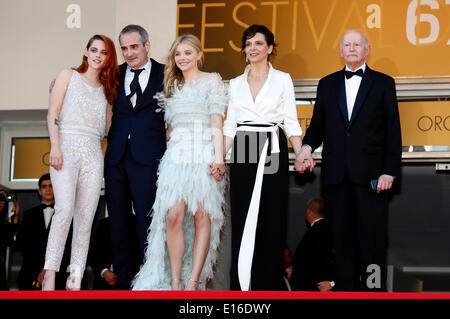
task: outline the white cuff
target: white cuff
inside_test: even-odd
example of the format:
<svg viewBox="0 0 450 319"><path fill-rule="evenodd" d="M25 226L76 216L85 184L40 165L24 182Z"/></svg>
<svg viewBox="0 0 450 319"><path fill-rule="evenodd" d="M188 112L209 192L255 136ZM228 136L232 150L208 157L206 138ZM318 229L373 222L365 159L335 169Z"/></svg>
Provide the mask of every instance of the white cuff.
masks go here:
<svg viewBox="0 0 450 319"><path fill-rule="evenodd" d="M104 268L101 272L100 274L101 278L105 278L103 276L104 272L110 270L108 268Z"/></svg>

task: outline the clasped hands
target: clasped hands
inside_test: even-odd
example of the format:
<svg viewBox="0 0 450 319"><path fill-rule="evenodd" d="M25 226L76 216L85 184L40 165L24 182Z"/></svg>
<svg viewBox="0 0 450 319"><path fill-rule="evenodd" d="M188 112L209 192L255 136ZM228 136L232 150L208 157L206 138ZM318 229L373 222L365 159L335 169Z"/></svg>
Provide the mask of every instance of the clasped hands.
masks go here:
<svg viewBox="0 0 450 319"><path fill-rule="evenodd" d="M210 175L212 175L217 181L221 181L222 180L224 175L225 175L225 165L222 161L222 163L211 162L213 163L210 163Z"/></svg>
<svg viewBox="0 0 450 319"><path fill-rule="evenodd" d="M295 170L301 174L305 172L307 170L312 171L316 164L312 157L311 150L312 149L308 146L302 146L300 151L296 154L296 158L294 164Z"/></svg>

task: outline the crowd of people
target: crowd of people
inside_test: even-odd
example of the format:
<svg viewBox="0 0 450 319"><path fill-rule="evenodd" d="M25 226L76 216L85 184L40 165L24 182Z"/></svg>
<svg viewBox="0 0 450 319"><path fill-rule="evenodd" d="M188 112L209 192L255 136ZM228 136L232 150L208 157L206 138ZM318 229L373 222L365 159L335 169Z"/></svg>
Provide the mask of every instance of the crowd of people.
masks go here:
<svg viewBox="0 0 450 319"><path fill-rule="evenodd" d="M39 181L40 206L24 214L20 238L24 259L21 275L21 287L54 290L61 286L58 282L67 265L68 275L63 285L68 291L82 288L93 222L104 176L108 217L99 226L93 250L100 287L128 290L204 290L207 282L213 278L224 221L225 191L229 188L232 233L230 290L286 290L286 276L293 290L386 291L387 192L401 172L401 136L395 85L392 78L369 68L365 60L371 49L366 36L357 30L346 31L340 43L340 53L346 65L343 69L320 79L311 124L304 135L298 121L294 88L290 75L274 68L271 63L277 47L273 33L264 25L251 25L242 34L241 50L246 62L244 73L224 84L219 74L202 71L204 55L200 40L189 34L179 36L172 44L165 66L150 58L150 42L147 31L139 25L127 25L119 34L119 43L125 63L118 65L113 41L104 35L95 35L88 41L80 67L62 70L51 89L47 120L51 146L49 175ZM295 154L295 169L300 175L313 170L315 163L311 153L323 143L321 172L324 200L316 198L308 202L306 219L310 228L297 249L286 275L285 250L288 192L288 139ZM381 285L368 285L369 266L376 264L381 270ZM109 141L104 159L100 141L105 135ZM225 169L225 157L231 151L229 170ZM28 238L40 235L43 239L34 243Z"/></svg>

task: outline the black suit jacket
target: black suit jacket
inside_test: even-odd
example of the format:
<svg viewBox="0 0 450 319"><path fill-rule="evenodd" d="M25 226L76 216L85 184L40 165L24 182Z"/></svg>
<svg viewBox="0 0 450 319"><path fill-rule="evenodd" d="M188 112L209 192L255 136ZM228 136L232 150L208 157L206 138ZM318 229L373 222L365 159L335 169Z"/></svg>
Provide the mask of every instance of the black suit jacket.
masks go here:
<svg viewBox="0 0 450 319"><path fill-rule="evenodd" d="M318 291L317 283L324 281L329 281L333 280L333 259L331 232L329 224L326 219L317 220L310 229L308 229L298 246L294 254L292 261L292 273L290 283L292 290L301 291Z"/></svg>
<svg viewBox="0 0 450 319"><path fill-rule="evenodd" d="M46 249L51 222L46 230L45 225L45 221L42 206L37 206L24 212L22 219L22 223L17 236L18 246L21 251L23 256L23 260L18 279L19 290L30 290L41 289L32 283L37 281L38 275L44 266ZM55 284L57 289L64 289L67 276L66 269L69 263L70 255L70 250L72 235L72 228L71 228L67 239L63 258L60 269L57 273Z"/></svg>
<svg viewBox="0 0 450 319"><path fill-rule="evenodd" d="M366 67L357 96L350 121L348 119L344 74L344 69L323 78L319 81L313 115L310 125L302 142L311 146L313 150L320 146L323 141L322 162L322 179L324 184L335 184L341 182L346 174L352 183L369 186L370 181L384 174L398 177L400 173L401 161L401 132L394 78Z"/></svg>
<svg viewBox="0 0 450 319"><path fill-rule="evenodd" d="M128 136L131 135L130 142L131 152L134 160L140 164L149 165L156 165L161 158L165 150L166 144L166 137L164 117L163 112L156 112L158 105L154 95L163 89L164 71L164 65L159 63L151 58L152 64L150 74L149 81L142 95L134 108L125 94L124 82L127 65L126 63L120 65L119 69L120 73L119 80L119 91L117 99L113 107L113 112L112 123L108 135L108 143L104 161L108 165L116 165L121 159L128 141Z"/></svg>

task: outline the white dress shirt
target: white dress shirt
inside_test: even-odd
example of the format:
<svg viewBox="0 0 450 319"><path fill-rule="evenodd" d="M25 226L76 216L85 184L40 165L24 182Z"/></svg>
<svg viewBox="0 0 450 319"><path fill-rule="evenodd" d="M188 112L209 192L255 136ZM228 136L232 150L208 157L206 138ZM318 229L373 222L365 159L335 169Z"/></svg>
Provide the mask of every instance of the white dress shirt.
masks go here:
<svg viewBox="0 0 450 319"><path fill-rule="evenodd" d="M266 123L271 122L283 124L287 137L302 135L302 130L298 121L296 105L294 87L290 74L274 69L269 62L269 71L268 76L254 102L247 79L248 73L250 69L250 65L247 66L243 74L231 80L229 86L229 104L227 112L227 117L224 123L223 131L224 135L233 138L236 134L237 128L237 124L246 121L251 121L259 123Z"/></svg>
<svg viewBox="0 0 450 319"><path fill-rule="evenodd" d="M361 83L362 77L354 75L349 79L345 78L346 100L347 104L348 118L350 121L357 94ZM365 62L362 66L357 69L353 71L346 65L345 70L355 72L359 69L362 69L364 73L366 68L366 64Z"/></svg>
<svg viewBox="0 0 450 319"><path fill-rule="evenodd" d="M150 59L148 59L148 63L144 66L144 70L139 74L139 82L141 89L142 93L144 92L148 83L150 75L151 69L152 64ZM131 72L131 66L127 65L125 77L124 81L125 91L126 96L130 95L131 90L130 89L130 85L134 77L135 73ZM136 104L136 94L134 94L131 98L130 100L133 106L134 108Z"/></svg>
<svg viewBox="0 0 450 319"><path fill-rule="evenodd" d="M49 225L51 220L54 213L54 209L50 207L46 207L43 211L45 223L46 230L47 229Z"/></svg>

